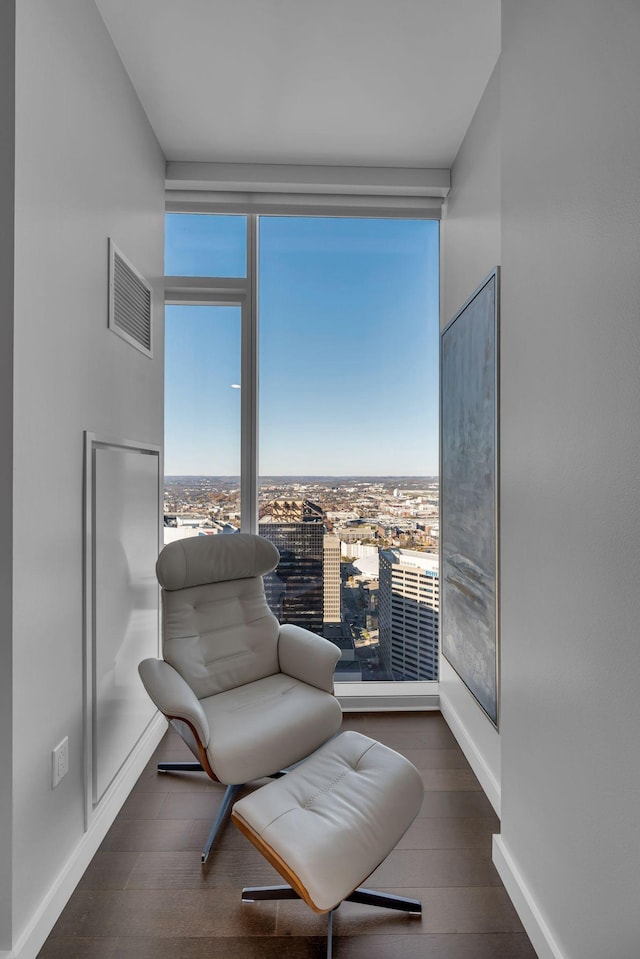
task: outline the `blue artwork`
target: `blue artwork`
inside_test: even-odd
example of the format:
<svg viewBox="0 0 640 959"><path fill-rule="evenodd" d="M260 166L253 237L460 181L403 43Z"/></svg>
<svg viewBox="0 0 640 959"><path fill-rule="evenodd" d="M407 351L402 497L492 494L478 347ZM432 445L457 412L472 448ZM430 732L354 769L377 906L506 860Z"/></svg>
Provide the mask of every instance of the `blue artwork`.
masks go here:
<svg viewBox="0 0 640 959"><path fill-rule="evenodd" d="M441 334L441 632L442 652L496 727L498 723L497 524L498 442L497 413L498 407L498 269L496 267Z"/></svg>

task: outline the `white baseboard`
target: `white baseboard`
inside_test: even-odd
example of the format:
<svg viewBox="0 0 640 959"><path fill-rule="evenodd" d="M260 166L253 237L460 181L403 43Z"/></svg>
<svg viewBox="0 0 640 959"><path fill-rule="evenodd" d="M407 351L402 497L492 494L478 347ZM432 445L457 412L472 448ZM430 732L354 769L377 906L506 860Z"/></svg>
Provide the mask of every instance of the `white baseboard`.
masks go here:
<svg viewBox="0 0 640 959"><path fill-rule="evenodd" d="M83 835L11 951L0 951L0 959L35 959L78 883L132 789L167 729L166 719L158 713L147 728L123 766L108 794L100 805L88 829Z"/></svg>
<svg viewBox="0 0 640 959"><path fill-rule="evenodd" d="M491 804L499 819L501 814L501 785L495 777L473 740L469 737L466 727L441 690L440 697L440 710L447 724L451 730Z"/></svg>
<svg viewBox="0 0 640 959"><path fill-rule="evenodd" d="M493 862L512 901L539 959L567 959L554 938L517 865L503 839L499 834L493 837Z"/></svg>
<svg viewBox="0 0 640 959"><path fill-rule="evenodd" d="M371 682L356 682L336 681L334 691L343 712L425 711L430 711L439 709L439 685L437 681L418 681L396 682L379 681Z"/></svg>
<svg viewBox="0 0 640 959"><path fill-rule="evenodd" d="M343 712L364 712L435 711L439 709L439 700L437 695L423 695L419 696L413 695L406 696L400 695L395 696L387 695L383 697L369 696L344 696L338 687L336 695Z"/></svg>

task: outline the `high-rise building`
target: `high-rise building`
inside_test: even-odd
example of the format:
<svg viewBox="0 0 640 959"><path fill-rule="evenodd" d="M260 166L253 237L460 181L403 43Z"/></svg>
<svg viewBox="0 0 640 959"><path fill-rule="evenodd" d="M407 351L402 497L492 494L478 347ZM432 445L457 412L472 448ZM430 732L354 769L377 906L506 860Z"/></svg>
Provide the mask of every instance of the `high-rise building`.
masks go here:
<svg viewBox="0 0 640 959"><path fill-rule="evenodd" d="M439 572L439 561L436 555L403 549L386 549L380 551L379 586L379 630L381 663L395 680L438 680Z"/></svg>
<svg viewBox="0 0 640 959"><path fill-rule="evenodd" d="M341 585L340 568L341 548L340 539L334 534L325 534L323 544L323 588L324 624L333 624L341 622Z"/></svg>
<svg viewBox="0 0 640 959"><path fill-rule="evenodd" d="M266 597L270 607L281 622L294 623L322 635L324 612L323 562L325 532L322 508L307 500L278 500L271 503L259 521L259 534L274 543L280 553L280 561L277 569L264 578Z"/></svg>

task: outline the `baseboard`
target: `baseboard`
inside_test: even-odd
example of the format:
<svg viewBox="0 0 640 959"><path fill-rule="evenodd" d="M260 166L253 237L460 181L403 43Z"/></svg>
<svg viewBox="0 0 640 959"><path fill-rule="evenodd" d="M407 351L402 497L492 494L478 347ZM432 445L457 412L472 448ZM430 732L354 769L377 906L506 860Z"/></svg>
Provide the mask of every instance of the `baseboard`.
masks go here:
<svg viewBox="0 0 640 959"><path fill-rule="evenodd" d="M342 695L338 686L336 696L344 712L365 712L434 711L439 709L439 699L437 694L417 696L387 695L383 697L369 696L354 696Z"/></svg>
<svg viewBox="0 0 640 959"><path fill-rule="evenodd" d="M439 685L437 681L416 681L394 682L383 681L367 682L357 682L337 681L334 688L335 694L344 712L424 711L439 710Z"/></svg>
<svg viewBox="0 0 640 959"><path fill-rule="evenodd" d="M554 938L535 900L526 884L501 835L495 835L493 839L493 862L520 918L539 959L567 959Z"/></svg>
<svg viewBox="0 0 640 959"><path fill-rule="evenodd" d="M469 737L466 727L441 691L440 698L440 710L447 724L455 737L499 819L501 814L501 787L473 740Z"/></svg>
<svg viewBox="0 0 640 959"><path fill-rule="evenodd" d="M90 824L40 904L31 920L10 951L0 951L0 959L35 959L86 869L167 729L166 719L158 713L151 722L123 766L112 788L101 804Z"/></svg>

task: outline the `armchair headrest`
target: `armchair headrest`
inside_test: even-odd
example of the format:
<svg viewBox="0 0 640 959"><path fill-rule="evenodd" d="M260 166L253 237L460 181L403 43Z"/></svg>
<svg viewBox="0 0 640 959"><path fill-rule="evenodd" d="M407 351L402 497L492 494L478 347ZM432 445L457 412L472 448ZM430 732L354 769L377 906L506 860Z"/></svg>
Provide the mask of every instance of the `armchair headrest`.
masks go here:
<svg viewBox="0 0 640 959"><path fill-rule="evenodd" d="M270 541L256 535L237 533L193 536L167 544L161 552L156 564L156 572L159 583L166 590L176 590L218 582L256 577L272 571L278 564L280 557L278 550Z"/></svg>

